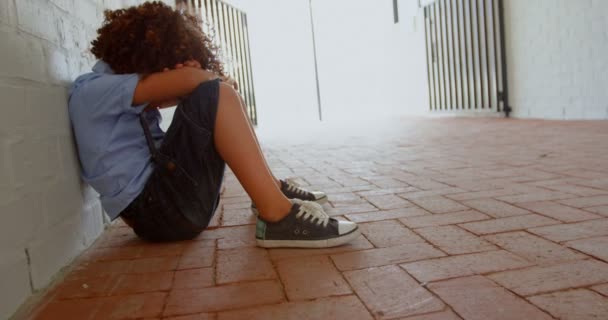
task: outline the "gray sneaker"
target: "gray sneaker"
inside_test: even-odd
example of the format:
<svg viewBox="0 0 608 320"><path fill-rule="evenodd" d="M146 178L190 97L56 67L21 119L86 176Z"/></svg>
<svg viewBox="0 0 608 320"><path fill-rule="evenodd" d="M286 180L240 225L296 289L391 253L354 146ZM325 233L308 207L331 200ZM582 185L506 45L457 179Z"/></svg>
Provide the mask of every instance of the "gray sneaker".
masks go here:
<svg viewBox="0 0 608 320"><path fill-rule="evenodd" d="M321 205L328 202L328 198L326 194L320 191L309 191L302 188L296 183L288 179L280 180L281 185L280 189L285 196L290 199L296 199L315 202ZM257 208L253 202L251 208L255 215L259 215Z"/></svg>
<svg viewBox="0 0 608 320"><path fill-rule="evenodd" d="M360 235L360 231L357 225L353 222L337 220L328 216L320 205L313 202L294 199L291 211L285 218L275 223L265 222L258 217L256 228L256 240L258 246L266 248L288 247L297 248L325 248L339 246L347 243L355 239Z"/></svg>
<svg viewBox="0 0 608 320"><path fill-rule="evenodd" d="M307 201L311 201L315 202L319 204L323 204L327 203L328 199L327 195L320 191L309 191L302 188L295 182L289 179L280 180L281 184L281 190L284 194L284 195L290 199L298 199Z"/></svg>

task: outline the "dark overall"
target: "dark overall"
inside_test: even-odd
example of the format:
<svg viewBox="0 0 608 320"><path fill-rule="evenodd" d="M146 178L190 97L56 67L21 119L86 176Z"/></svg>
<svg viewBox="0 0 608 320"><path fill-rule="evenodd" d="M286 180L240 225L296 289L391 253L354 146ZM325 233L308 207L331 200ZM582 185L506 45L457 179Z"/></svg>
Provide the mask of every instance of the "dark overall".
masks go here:
<svg viewBox="0 0 608 320"><path fill-rule="evenodd" d="M132 226L136 234L142 238L151 241L170 241L190 239L195 237L207 227L218 205L221 186L225 168L225 162L215 149L213 136L219 96L219 79L203 83L188 97L183 100L176 109L173 120L165 135L160 148L156 148L150 130L143 114L140 117L141 122L155 168L141 193L121 214Z"/></svg>

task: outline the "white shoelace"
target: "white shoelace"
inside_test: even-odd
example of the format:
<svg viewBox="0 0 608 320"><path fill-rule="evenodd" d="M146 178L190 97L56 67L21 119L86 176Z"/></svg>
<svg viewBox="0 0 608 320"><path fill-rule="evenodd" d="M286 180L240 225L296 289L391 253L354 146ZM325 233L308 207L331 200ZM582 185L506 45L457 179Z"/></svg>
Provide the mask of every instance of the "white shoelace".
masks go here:
<svg viewBox="0 0 608 320"><path fill-rule="evenodd" d="M309 192L307 192L303 190L297 186L292 184L289 182L287 182L287 190L293 192L294 192L301 195L305 195Z"/></svg>
<svg viewBox="0 0 608 320"><path fill-rule="evenodd" d="M298 200L299 199L292 199L293 202L300 205L300 211L296 214L296 218L301 218L305 221L310 218L310 221L319 225L323 225L325 228L329 222L330 217L324 211L321 205L314 202Z"/></svg>
<svg viewBox="0 0 608 320"><path fill-rule="evenodd" d="M302 186L297 182L295 177L288 177L290 178L285 178L284 180L287 184L292 185L298 187Z"/></svg>

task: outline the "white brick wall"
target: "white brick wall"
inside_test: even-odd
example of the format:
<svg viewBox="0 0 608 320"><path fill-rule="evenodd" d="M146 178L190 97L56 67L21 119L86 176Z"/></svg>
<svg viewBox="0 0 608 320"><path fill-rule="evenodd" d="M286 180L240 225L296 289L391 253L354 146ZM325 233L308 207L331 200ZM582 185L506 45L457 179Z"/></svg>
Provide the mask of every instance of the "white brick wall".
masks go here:
<svg viewBox="0 0 608 320"><path fill-rule="evenodd" d="M509 72L510 97L515 117L559 119L608 119L608 50L608 0L506 0L505 9L507 25L507 53Z"/></svg>
<svg viewBox="0 0 608 320"><path fill-rule="evenodd" d="M11 312L13 310L22 303L27 296L31 294L30 280L28 266L28 260L25 251L22 250L10 251L2 249L2 258L0 261L0 284L2 287L2 299L0 299L0 309L2 312L2 319L7 319ZM10 294L5 293L4 290L10 290Z"/></svg>
<svg viewBox="0 0 608 320"><path fill-rule="evenodd" d="M88 52L89 44L101 22L104 8L118 8L143 2L143 0L0 0L0 91L2 116L0 116L0 224L0 319L8 319L30 295L49 284L55 274L95 240L104 228L104 216L96 193L88 186L82 184L79 177L79 166L67 113L67 88L76 76L91 69L94 59Z"/></svg>

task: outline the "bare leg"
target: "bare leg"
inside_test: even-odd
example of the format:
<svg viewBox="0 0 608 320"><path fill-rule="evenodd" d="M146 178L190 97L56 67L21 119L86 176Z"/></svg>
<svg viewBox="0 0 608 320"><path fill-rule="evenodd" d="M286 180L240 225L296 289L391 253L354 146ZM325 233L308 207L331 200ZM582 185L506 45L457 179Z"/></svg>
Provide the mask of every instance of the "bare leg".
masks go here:
<svg viewBox="0 0 608 320"><path fill-rule="evenodd" d="M235 174L237 178L256 205L263 219L272 222L278 221L288 214L292 205L280 190L275 179L267 165L256 139L254 132L250 124L239 96L237 92L228 85L221 83L219 101L214 134L214 140L216 149Z"/></svg>
<svg viewBox="0 0 608 320"><path fill-rule="evenodd" d="M252 129L252 133L255 139L256 144L260 153L263 154L262 150L260 146L259 141L253 130L253 128L250 129ZM245 113L247 114L246 104L245 103L242 96L240 95L238 95L242 106L243 106ZM280 189L281 185L281 184L279 180L273 175L275 182ZM267 167L270 168L265 158L264 157L264 161Z"/></svg>

